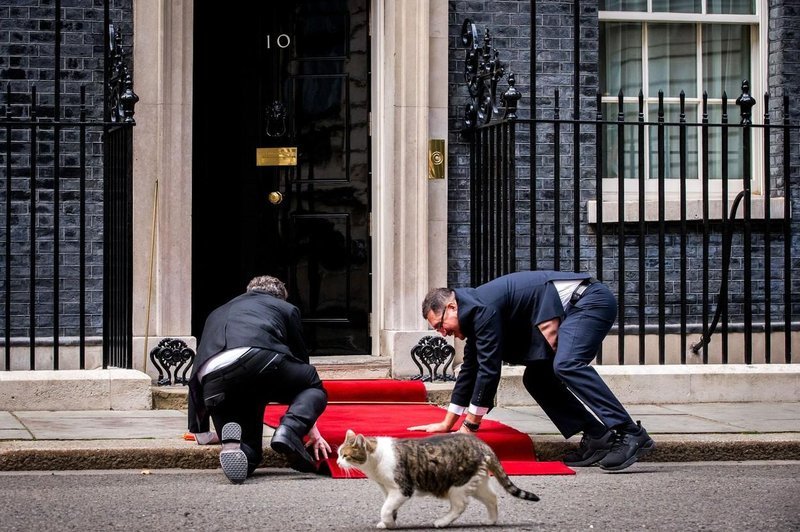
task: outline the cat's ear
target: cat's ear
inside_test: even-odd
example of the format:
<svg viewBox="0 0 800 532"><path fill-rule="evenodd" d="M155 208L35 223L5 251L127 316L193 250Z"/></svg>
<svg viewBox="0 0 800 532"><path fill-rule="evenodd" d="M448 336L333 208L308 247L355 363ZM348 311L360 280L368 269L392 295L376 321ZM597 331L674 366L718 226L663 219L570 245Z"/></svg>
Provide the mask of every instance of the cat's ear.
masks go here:
<svg viewBox="0 0 800 532"><path fill-rule="evenodd" d="M351 429L347 429L345 438L346 440L350 440L354 438L355 436L355 434L353 430Z"/></svg>

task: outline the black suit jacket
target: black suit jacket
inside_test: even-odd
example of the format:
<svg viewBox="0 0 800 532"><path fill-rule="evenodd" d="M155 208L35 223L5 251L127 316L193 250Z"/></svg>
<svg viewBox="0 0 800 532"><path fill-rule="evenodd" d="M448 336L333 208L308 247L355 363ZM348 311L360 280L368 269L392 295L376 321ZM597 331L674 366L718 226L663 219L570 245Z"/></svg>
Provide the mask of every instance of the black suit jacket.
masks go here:
<svg viewBox="0 0 800 532"><path fill-rule="evenodd" d="M557 291L550 281L561 280L582 280L590 278L590 274L550 271L529 271L505 275L475 288L454 289L458 308L459 327L466 338L463 363L451 397L452 403L462 406L473 405L492 408L499 382L503 362L523 364L552 357L553 351L536 325L555 318L563 319L564 309Z"/></svg>
<svg viewBox="0 0 800 532"><path fill-rule="evenodd" d="M213 356L225 350L241 347L260 348L293 356L308 364L309 358L302 334L302 327L299 310L288 302L257 290L253 290L240 295L214 310L207 318L197 351L189 384L189 430L195 433L208 431L209 427L208 414L202 399L202 388L197 375L198 370Z"/></svg>
<svg viewBox="0 0 800 532"><path fill-rule="evenodd" d="M255 290L244 293L213 311L206 320L198 349L194 367L195 370L211 357L225 350L241 347L256 347L292 355L305 362L309 361L308 353L302 336L302 328L299 309L287 302L260 291Z"/></svg>

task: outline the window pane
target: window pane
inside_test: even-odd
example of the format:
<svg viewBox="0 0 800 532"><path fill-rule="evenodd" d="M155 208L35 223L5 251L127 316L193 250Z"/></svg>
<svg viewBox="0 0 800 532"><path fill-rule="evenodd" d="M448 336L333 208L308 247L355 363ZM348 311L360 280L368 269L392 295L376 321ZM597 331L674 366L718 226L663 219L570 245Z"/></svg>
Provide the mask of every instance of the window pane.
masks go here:
<svg viewBox="0 0 800 532"><path fill-rule="evenodd" d="M697 13L701 12L700 0L653 0L652 7L653 12L668 12L691 13Z"/></svg>
<svg viewBox="0 0 800 532"><path fill-rule="evenodd" d="M599 4L599 10L618 11L638 11L643 12L647 10L647 0L601 0Z"/></svg>
<svg viewBox="0 0 800 532"><path fill-rule="evenodd" d="M649 24L648 29L648 47L649 61L648 65L649 83L649 97L655 97L659 90L663 90L666 97L678 97L682 89L688 97L697 97L696 68L696 26L692 24Z"/></svg>
<svg viewBox="0 0 800 532"><path fill-rule="evenodd" d="M658 152L658 126L650 126L650 178L657 179L659 159L664 156L664 175L666 179L680 179L680 162L681 158L680 145L680 128L678 124L680 115L680 109L679 104L665 104L664 129L664 155ZM698 179L698 131L696 126L686 125L686 179ZM697 108L687 106L685 119L688 125L697 122ZM649 121L656 122L658 118L658 105L649 105Z"/></svg>
<svg viewBox="0 0 800 532"><path fill-rule="evenodd" d="M722 146L723 130L721 126L722 120L722 104L713 105L709 103L709 179L719 179L723 178L722 169ZM725 136L727 140L727 158L728 162L727 175L728 179L741 179L743 172L742 158L743 144L742 129L735 125L727 128ZM739 118L738 107L730 102L728 106L728 123L738 124Z"/></svg>
<svg viewBox="0 0 800 532"><path fill-rule="evenodd" d="M641 23L602 23L600 37L600 61L603 66L600 71L600 89L602 94L616 96L621 89L624 95L629 96L637 95L642 86L642 52Z"/></svg>
<svg viewBox="0 0 800 532"><path fill-rule="evenodd" d="M709 96L713 98L721 98L724 89L729 97L735 97L740 94L742 81L750 78L750 26L724 25L702 25L703 39L703 84Z"/></svg>
<svg viewBox="0 0 800 532"><path fill-rule="evenodd" d="M755 14L755 0L707 0L707 12L711 14Z"/></svg>
<svg viewBox="0 0 800 532"><path fill-rule="evenodd" d="M626 104L624 106L624 121L635 125L623 125L623 156L624 172L623 177L629 179L638 178L639 167L638 162L638 126L634 124L638 121L638 103ZM619 165L619 126L615 124L606 124L604 133L602 151L604 159L604 178L620 178ZM603 120L618 121L618 104L614 103L603 104Z"/></svg>

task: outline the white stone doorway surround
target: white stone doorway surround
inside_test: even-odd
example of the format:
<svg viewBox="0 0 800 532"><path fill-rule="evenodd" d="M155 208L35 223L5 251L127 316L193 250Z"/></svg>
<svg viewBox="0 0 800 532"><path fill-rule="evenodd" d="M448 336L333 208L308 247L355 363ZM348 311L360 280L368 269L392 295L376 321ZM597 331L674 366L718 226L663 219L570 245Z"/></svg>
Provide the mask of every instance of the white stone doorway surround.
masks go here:
<svg viewBox="0 0 800 532"><path fill-rule="evenodd" d="M418 372L410 359L410 350L421 337L431 334L420 314L420 303L430 286L446 286L447 230L447 179L428 180L428 139L447 139L448 9L447 0L371 0L372 78L372 298L371 334L373 339L372 354L390 358L394 377ZM192 184L192 0L135 0L134 5L134 88L140 99L136 109L137 125L134 132L134 213L133 290L134 368L157 375L146 355L163 337L182 338L194 348L196 339L191 336Z"/></svg>

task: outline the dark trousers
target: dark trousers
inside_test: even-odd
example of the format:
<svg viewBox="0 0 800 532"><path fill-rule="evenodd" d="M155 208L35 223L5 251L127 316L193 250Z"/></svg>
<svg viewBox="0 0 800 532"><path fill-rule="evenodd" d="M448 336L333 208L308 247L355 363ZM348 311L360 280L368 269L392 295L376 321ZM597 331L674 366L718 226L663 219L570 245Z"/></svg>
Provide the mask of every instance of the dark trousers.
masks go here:
<svg viewBox="0 0 800 532"><path fill-rule="evenodd" d="M266 405L271 402L289 405L286 413L281 419L281 424L287 427L301 438L307 434L327 406L327 396L317 372L313 366L291 356L260 349L251 349L232 364L210 373L203 378L203 396L219 436L225 423L236 422L242 427L241 447L248 459L250 474L261 463L263 456L263 418Z"/></svg>
<svg viewBox="0 0 800 532"><path fill-rule="evenodd" d="M565 438L584 431L592 432L633 422L630 416L593 367L589 365L599 351L601 344L614 322L617 311L617 303L609 289L600 282L588 286L579 302L567 308L566 317L559 326L557 349L553 359L535 362L528 365L523 376L524 386L553 422Z"/></svg>

